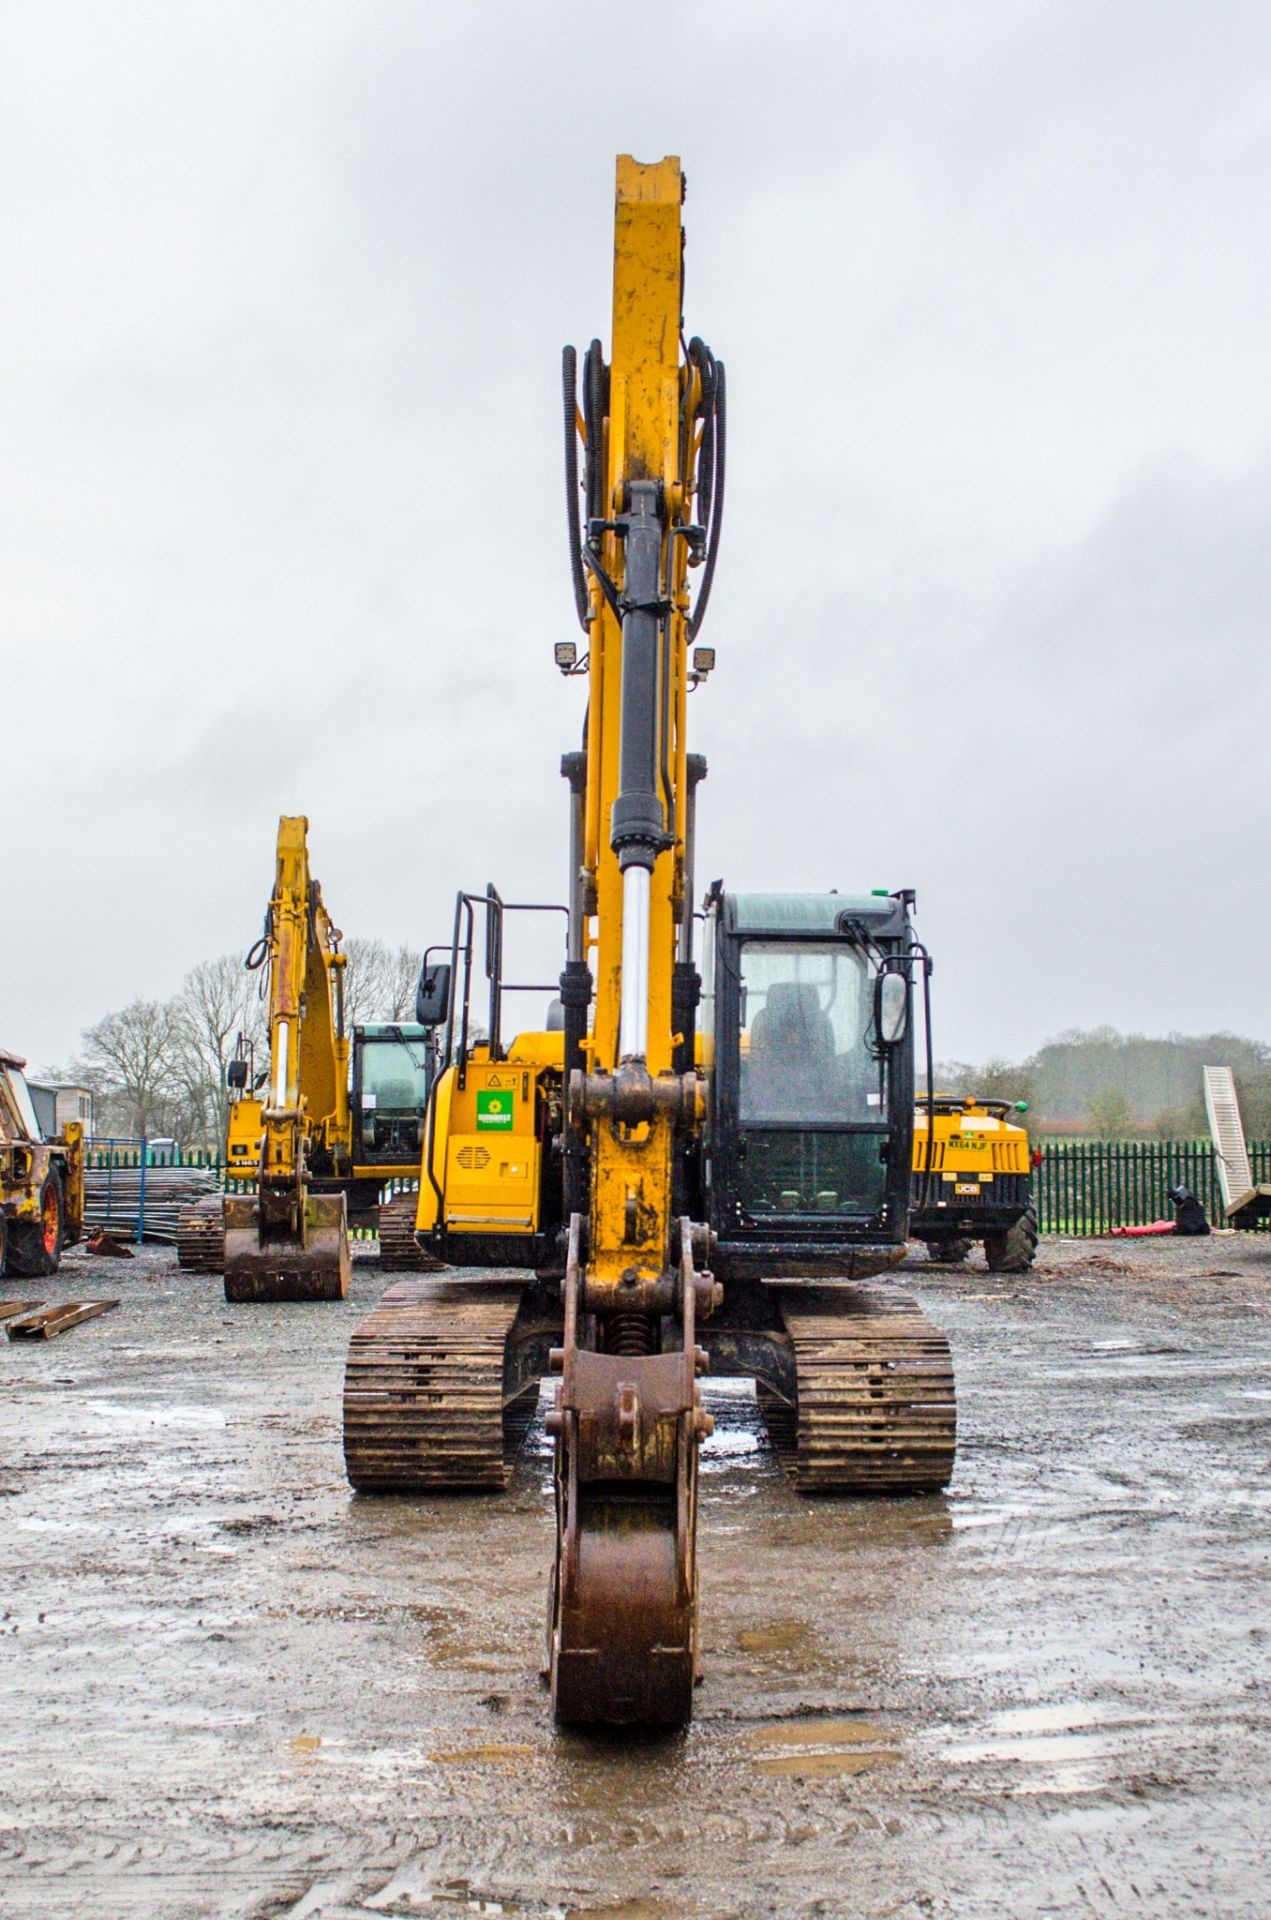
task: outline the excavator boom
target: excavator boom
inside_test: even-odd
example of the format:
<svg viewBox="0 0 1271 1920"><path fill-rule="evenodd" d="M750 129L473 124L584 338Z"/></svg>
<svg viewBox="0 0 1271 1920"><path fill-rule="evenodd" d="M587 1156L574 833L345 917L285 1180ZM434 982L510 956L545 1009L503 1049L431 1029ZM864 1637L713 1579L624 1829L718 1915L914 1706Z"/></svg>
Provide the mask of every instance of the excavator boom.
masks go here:
<svg viewBox="0 0 1271 1920"><path fill-rule="evenodd" d="M336 1136L348 1134L347 1091L348 1045L343 1032L341 936L328 917L318 882L309 873L306 817L284 815L279 824L275 881L262 936L253 952L267 969L270 1060L254 1193L229 1193L224 1202L225 1297L233 1302L344 1299L349 1286L350 1262L345 1194L313 1191L312 1160Z"/></svg>
<svg viewBox="0 0 1271 1920"><path fill-rule="evenodd" d="M617 166L612 352L607 374L607 417L593 404L585 459L593 482L603 472L602 513L589 519L583 551L589 575L590 682L583 863L596 895L576 942L595 966L594 1025L581 1050L566 1043L567 1125L583 1142L589 1178L585 1199L569 1221L562 1379L551 1421L557 1448L558 1545L549 1646L554 1705L559 1720L678 1724L689 1716L697 1664L695 1527L698 1446L709 1425L695 1380L706 1364L693 1330L715 1302L711 1278L693 1265L706 1234L676 1212L678 1148L701 1130L706 1081L678 1058L674 1000L679 927L686 913L688 562L701 557L705 533L694 521L702 424L711 406L704 370L715 365L699 342L682 358L683 179L677 158L645 166L624 155Z"/></svg>

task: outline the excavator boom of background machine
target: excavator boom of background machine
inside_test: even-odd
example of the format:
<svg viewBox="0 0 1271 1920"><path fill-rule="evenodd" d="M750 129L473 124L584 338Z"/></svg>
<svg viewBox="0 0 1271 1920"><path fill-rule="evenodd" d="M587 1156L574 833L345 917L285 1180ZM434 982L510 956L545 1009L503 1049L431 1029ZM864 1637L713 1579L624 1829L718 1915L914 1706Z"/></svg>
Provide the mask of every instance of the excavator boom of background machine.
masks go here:
<svg viewBox="0 0 1271 1920"><path fill-rule="evenodd" d="M313 1190L311 1160L338 1117L348 1069L348 1042L344 1035L341 936L327 914L320 887L309 871L306 818L284 815L279 824L275 883L256 953L267 968L270 1061L260 1118L260 1142L254 1192L225 1196L225 1296L232 1301L342 1299L348 1291L350 1262L345 1195Z"/></svg>

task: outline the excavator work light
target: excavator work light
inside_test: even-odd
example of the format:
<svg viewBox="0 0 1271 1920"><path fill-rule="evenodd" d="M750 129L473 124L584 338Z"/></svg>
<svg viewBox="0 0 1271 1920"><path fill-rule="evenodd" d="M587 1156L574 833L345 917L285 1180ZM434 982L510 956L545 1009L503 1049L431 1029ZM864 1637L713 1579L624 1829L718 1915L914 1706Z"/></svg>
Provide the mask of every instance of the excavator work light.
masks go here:
<svg viewBox="0 0 1271 1920"><path fill-rule="evenodd" d="M716 650L712 647L699 646L693 649L692 660L693 671L700 679L704 679L714 669L716 662Z"/></svg>
<svg viewBox="0 0 1271 1920"><path fill-rule="evenodd" d="M577 644L572 641L565 641L554 644L554 658L556 666L564 673L572 672L577 663Z"/></svg>

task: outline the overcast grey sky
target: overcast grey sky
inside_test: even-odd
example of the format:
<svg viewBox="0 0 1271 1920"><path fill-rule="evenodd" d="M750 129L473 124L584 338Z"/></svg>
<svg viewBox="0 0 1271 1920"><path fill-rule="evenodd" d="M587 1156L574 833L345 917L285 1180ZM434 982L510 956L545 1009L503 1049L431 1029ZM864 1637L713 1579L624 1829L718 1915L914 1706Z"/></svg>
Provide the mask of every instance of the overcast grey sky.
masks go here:
<svg viewBox="0 0 1271 1920"><path fill-rule="evenodd" d="M921 930L935 952L939 1053L1020 1055L1069 1025L1240 1030L1269 1039L1266 751L1271 500L1271 9L1261 0L693 3L672 17L563 0L518 4L8 1L0 11L0 230L6 864L0 1038L41 1064L67 1060L84 1025L135 995L166 995L195 961L250 942L269 893L277 813L307 811L316 870L344 932L422 943L447 931L454 888L495 879L509 896L562 894L566 816L557 756L577 741L582 693L552 671L551 642L575 632L564 551L558 382L560 344L609 333L613 155L680 153L689 179L687 321L729 364L731 461L724 548L707 630L719 668L690 711L708 759L700 873L739 887L917 886Z"/></svg>

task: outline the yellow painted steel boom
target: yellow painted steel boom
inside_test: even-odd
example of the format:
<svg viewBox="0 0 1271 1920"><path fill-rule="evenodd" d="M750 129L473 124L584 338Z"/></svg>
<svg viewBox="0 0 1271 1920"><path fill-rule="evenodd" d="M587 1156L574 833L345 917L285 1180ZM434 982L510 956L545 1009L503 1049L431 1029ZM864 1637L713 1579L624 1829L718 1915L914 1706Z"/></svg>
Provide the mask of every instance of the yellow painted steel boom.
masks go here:
<svg viewBox="0 0 1271 1920"><path fill-rule="evenodd" d="M225 1202L225 1293L230 1300L343 1299L349 1284L350 1265L345 1194L312 1191L311 1161L316 1152L347 1144L350 1128L347 1082L349 1045L344 1033L341 937L327 913L319 884L310 873L305 816L283 816L279 823L275 880L262 935L251 957L268 967L270 1066L261 1119L260 1149L254 1193L229 1194Z"/></svg>
<svg viewBox="0 0 1271 1920"><path fill-rule="evenodd" d="M602 512L589 521L584 553L589 571L590 689L583 840L582 958L594 969L594 1017L577 1065L567 1042L567 1122L584 1144L589 1177L585 1202L570 1220L561 1385L550 1423L557 1439L558 1545L549 1654L556 1712L560 1719L677 1723L689 1716L697 1659L696 1495L698 1446L710 1423L700 1406L695 1320L715 1303L711 1279L693 1268L697 1237L675 1205L677 1152L701 1130L706 1081L680 1057L675 1008L676 933L686 914L688 564L702 557L704 535L693 519L708 357L698 342L682 355L683 178L677 158L643 166L625 155L617 163L612 343L606 406L591 409L591 433L603 425L604 444L586 449L591 475L603 474Z"/></svg>

